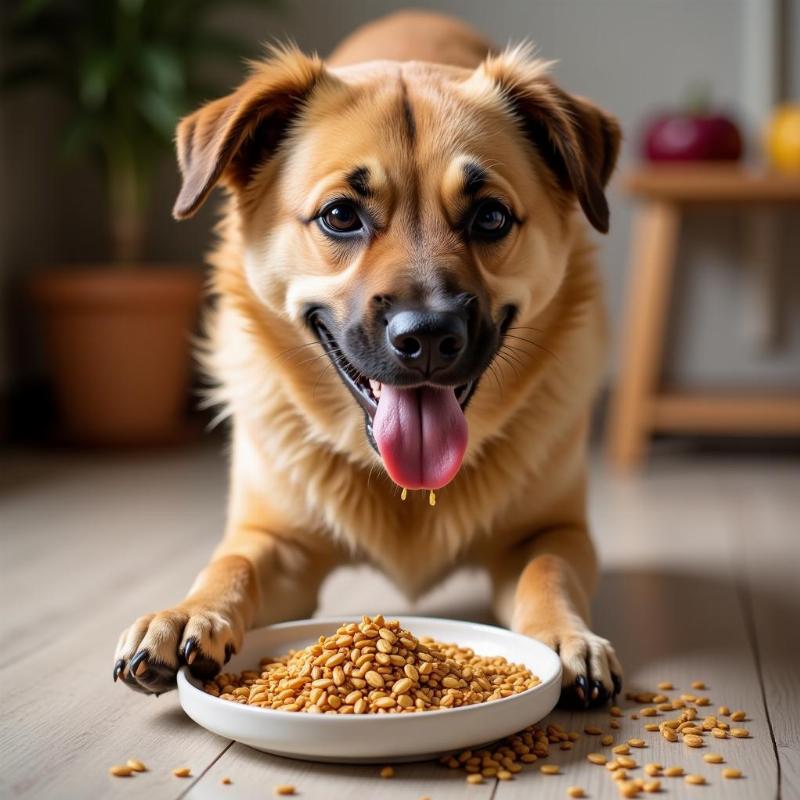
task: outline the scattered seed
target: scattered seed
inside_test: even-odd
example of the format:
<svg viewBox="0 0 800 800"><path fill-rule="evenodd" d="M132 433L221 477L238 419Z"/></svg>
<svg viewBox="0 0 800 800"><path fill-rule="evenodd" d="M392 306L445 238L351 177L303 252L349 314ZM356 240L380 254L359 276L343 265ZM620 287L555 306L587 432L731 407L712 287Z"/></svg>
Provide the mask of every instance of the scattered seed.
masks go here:
<svg viewBox="0 0 800 800"><path fill-rule="evenodd" d="M144 772L148 770L144 763L137 759L129 759L127 762L127 766L132 770L136 772Z"/></svg>
<svg viewBox="0 0 800 800"><path fill-rule="evenodd" d="M657 763L649 763L645 765L644 770L646 774L652 777L656 776L660 774L663 768L661 764Z"/></svg>
<svg viewBox="0 0 800 800"><path fill-rule="evenodd" d="M499 770L496 776L499 780L508 781L513 779L513 776L511 772L507 770Z"/></svg>
<svg viewBox="0 0 800 800"><path fill-rule="evenodd" d="M678 766L666 768L663 773L665 777L679 777L683 776L684 772L683 768Z"/></svg>
<svg viewBox="0 0 800 800"><path fill-rule="evenodd" d="M381 778L387 779L395 777L395 769L391 766L385 766L381 769L379 774Z"/></svg>
<svg viewBox="0 0 800 800"><path fill-rule="evenodd" d="M613 729L619 729L620 727L620 723L615 719L611 719L609 723L609 727Z"/></svg>
<svg viewBox="0 0 800 800"><path fill-rule="evenodd" d="M130 777L134 771L131 767L127 765L115 765L110 768L109 771L110 774L116 777Z"/></svg>
<svg viewBox="0 0 800 800"><path fill-rule="evenodd" d="M642 739L636 738L632 738L628 740L628 744L632 747L639 748L643 748L647 747L646 742Z"/></svg>
<svg viewBox="0 0 800 800"><path fill-rule="evenodd" d="M730 735L736 738L749 738L750 734L748 729L744 728L732 728L730 731Z"/></svg>
<svg viewBox="0 0 800 800"><path fill-rule="evenodd" d="M632 757L621 755L616 758L618 764L622 767L626 769L632 769L637 766L637 762Z"/></svg>
<svg viewBox="0 0 800 800"><path fill-rule="evenodd" d="M605 765L606 769L612 772L620 768L620 763L616 760L610 760Z"/></svg>
<svg viewBox="0 0 800 800"><path fill-rule="evenodd" d="M590 735L602 735L603 731L601 728L594 726L589 725L584 728L584 733Z"/></svg>
<svg viewBox="0 0 800 800"><path fill-rule="evenodd" d="M587 756L587 760L593 764L602 765L606 764L608 760L603 754L599 753L589 753Z"/></svg>
<svg viewBox="0 0 800 800"><path fill-rule="evenodd" d="M678 738L678 734L672 728L668 727L661 727L661 733L664 738L671 742L677 742Z"/></svg>
<svg viewBox="0 0 800 800"><path fill-rule="evenodd" d="M554 764L548 764L540 766L539 770L542 774L551 775L555 775L559 774L560 770L559 766Z"/></svg>
<svg viewBox="0 0 800 800"><path fill-rule="evenodd" d="M621 796L627 798L634 798L638 796L640 790L638 786L633 782L627 782L620 784L619 791Z"/></svg>
<svg viewBox="0 0 800 800"><path fill-rule="evenodd" d="M645 792L650 793L656 793L660 792L661 786L661 782L658 780L644 782L642 787Z"/></svg>
<svg viewBox="0 0 800 800"><path fill-rule="evenodd" d="M228 777L223 777L221 781L221 784L226 785L231 785L232 783L231 779Z"/></svg>
<svg viewBox="0 0 800 800"><path fill-rule="evenodd" d="M674 689L673 683L667 682L661 682L657 684L657 689L664 691L670 691Z"/></svg>
<svg viewBox="0 0 800 800"><path fill-rule="evenodd" d="M728 732L721 728L717 727L711 730L712 734L715 738L724 739L728 738Z"/></svg>
<svg viewBox="0 0 800 800"><path fill-rule="evenodd" d="M702 736L694 734L688 734L683 736L683 742L688 746L694 748L698 748L703 747L705 743Z"/></svg>
<svg viewBox="0 0 800 800"><path fill-rule="evenodd" d="M747 717L745 710L736 710L730 714L731 721L737 721L735 722L744 721Z"/></svg>
<svg viewBox="0 0 800 800"><path fill-rule="evenodd" d="M610 707L610 715L614 717L622 717L624 714L623 710L618 706L615 705Z"/></svg>
<svg viewBox="0 0 800 800"><path fill-rule="evenodd" d="M191 772L190 768L186 767L182 767L180 768L176 768L172 770L173 776L181 778L186 778L191 776Z"/></svg>
<svg viewBox="0 0 800 800"><path fill-rule="evenodd" d="M689 774L685 776L685 783L692 785L703 785L706 783L705 779L702 775L696 774Z"/></svg>
<svg viewBox="0 0 800 800"><path fill-rule="evenodd" d="M474 774L469 774L466 779L467 783L472 784L483 784L483 776L479 773Z"/></svg>
<svg viewBox="0 0 800 800"><path fill-rule="evenodd" d="M615 754L619 754L626 755L630 753L630 747L626 744L622 744L615 746L611 751Z"/></svg>
<svg viewBox="0 0 800 800"><path fill-rule="evenodd" d="M274 789L274 795L284 796L295 795L296 791L294 786L290 784L279 784Z"/></svg>
<svg viewBox="0 0 800 800"><path fill-rule="evenodd" d="M583 798L586 796L583 788L576 786L569 786L566 791L568 797L573 798Z"/></svg>
<svg viewBox="0 0 800 800"><path fill-rule="evenodd" d="M659 725L656 723L649 723L644 726L645 730L646 730L650 732L657 732L659 729Z"/></svg>
<svg viewBox="0 0 800 800"><path fill-rule="evenodd" d="M704 690L707 688L704 682L702 681L693 681L691 684L691 688L697 690Z"/></svg>
<svg viewBox="0 0 800 800"><path fill-rule="evenodd" d="M601 737L600 743L605 746L609 746L613 744L614 740L614 736L608 734Z"/></svg>
<svg viewBox="0 0 800 800"><path fill-rule="evenodd" d="M653 707L645 707L640 710L640 716L645 717L649 717L656 716L658 713L657 709Z"/></svg>
<svg viewBox="0 0 800 800"><path fill-rule="evenodd" d="M722 774L723 778L728 779L737 779L742 777L743 775L740 769L732 768L727 768L722 770Z"/></svg>
<svg viewBox="0 0 800 800"><path fill-rule="evenodd" d="M718 710L718 714L724 716L729 716L731 712L729 707L727 706L720 706Z"/></svg>

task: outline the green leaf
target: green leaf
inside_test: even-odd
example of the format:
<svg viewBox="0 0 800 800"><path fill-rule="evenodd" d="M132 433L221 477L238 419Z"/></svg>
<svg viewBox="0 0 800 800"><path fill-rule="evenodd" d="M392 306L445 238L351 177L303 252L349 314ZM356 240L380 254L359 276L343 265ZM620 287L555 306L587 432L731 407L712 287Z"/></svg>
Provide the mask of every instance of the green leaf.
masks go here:
<svg viewBox="0 0 800 800"><path fill-rule="evenodd" d="M91 109L96 109L102 106L106 101L116 76L117 70L120 65L112 51L101 52L93 52L84 60L80 74L80 96L84 104Z"/></svg>
<svg viewBox="0 0 800 800"><path fill-rule="evenodd" d="M159 45L149 45L143 49L140 55L140 60L145 77L151 78L155 89L167 93L173 93L182 89L185 83L185 67L176 53L165 46Z"/></svg>

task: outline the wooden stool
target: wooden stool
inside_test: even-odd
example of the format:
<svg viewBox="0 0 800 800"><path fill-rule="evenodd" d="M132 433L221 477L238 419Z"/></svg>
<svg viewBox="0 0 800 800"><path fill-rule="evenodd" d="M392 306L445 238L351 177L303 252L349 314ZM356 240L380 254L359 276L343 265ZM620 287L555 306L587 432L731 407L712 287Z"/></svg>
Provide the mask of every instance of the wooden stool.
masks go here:
<svg viewBox="0 0 800 800"><path fill-rule="evenodd" d="M800 434L800 397L797 393L753 394L667 392L659 389L666 321L673 277L682 212L691 205L739 205L768 206L800 202L800 176L750 172L740 167L709 165L683 166L646 167L627 176L626 189L641 201L634 220L628 280L629 286L623 325L623 345L620 372L613 394L607 431L607 446L612 465L621 470L630 470L642 463L650 434L657 431L729 434Z"/></svg>

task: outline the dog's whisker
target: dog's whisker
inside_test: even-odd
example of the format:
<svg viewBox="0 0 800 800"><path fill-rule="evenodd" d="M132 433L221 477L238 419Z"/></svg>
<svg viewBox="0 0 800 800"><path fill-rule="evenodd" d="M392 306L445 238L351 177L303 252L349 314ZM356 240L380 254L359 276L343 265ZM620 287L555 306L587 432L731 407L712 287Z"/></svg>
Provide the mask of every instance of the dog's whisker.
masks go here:
<svg viewBox="0 0 800 800"><path fill-rule="evenodd" d="M273 358L269 363L273 364L288 356L293 354L302 349L316 345L320 345L318 341L314 340L286 349Z"/></svg>
<svg viewBox="0 0 800 800"><path fill-rule="evenodd" d="M504 344L500 349L503 352L517 364L524 368L526 364L522 357L507 345Z"/></svg>
<svg viewBox="0 0 800 800"><path fill-rule="evenodd" d="M517 378L521 377L516 365L515 363L508 358L506 354L505 354L499 350L497 351L496 356L506 362L514 372Z"/></svg>
<svg viewBox="0 0 800 800"><path fill-rule="evenodd" d="M501 400L503 399L503 389L502 384L497 374L496 367L493 361L489 363L487 368L491 373L498 387L499 392Z"/></svg>
<svg viewBox="0 0 800 800"><path fill-rule="evenodd" d="M508 337L525 342L543 351L552 357L561 364L561 360L556 353L543 345L533 340L522 337L507 334Z"/></svg>

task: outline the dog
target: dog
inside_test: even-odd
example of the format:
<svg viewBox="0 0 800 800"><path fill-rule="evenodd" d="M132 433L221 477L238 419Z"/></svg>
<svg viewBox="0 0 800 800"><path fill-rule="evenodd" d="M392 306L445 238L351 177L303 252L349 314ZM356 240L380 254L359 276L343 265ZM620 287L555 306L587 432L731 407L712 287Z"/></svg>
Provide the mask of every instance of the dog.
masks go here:
<svg viewBox="0 0 800 800"><path fill-rule="evenodd" d="M604 191L617 159L621 129L609 114L559 88L526 45L498 51L456 18L407 10L365 25L344 41L325 62L291 47L274 47L234 93L203 106L178 124L176 140L182 184L173 212L178 220L192 216L216 186L225 187L227 202L212 257L214 304L201 357L215 384L214 397L231 417L232 443L229 508L224 538L183 601L168 610L142 616L121 634L115 654L114 679L149 694L170 689L182 664L203 680L217 674L251 627L313 615L321 581L338 565L357 562L373 564L413 599L460 565L483 568L491 578L495 614L501 623L558 651L563 667L562 704L575 707L600 706L620 690L622 670L610 642L592 632L588 615L598 567L586 519L586 444L591 402L605 369L606 327L589 226L606 233L610 215Z"/></svg>

